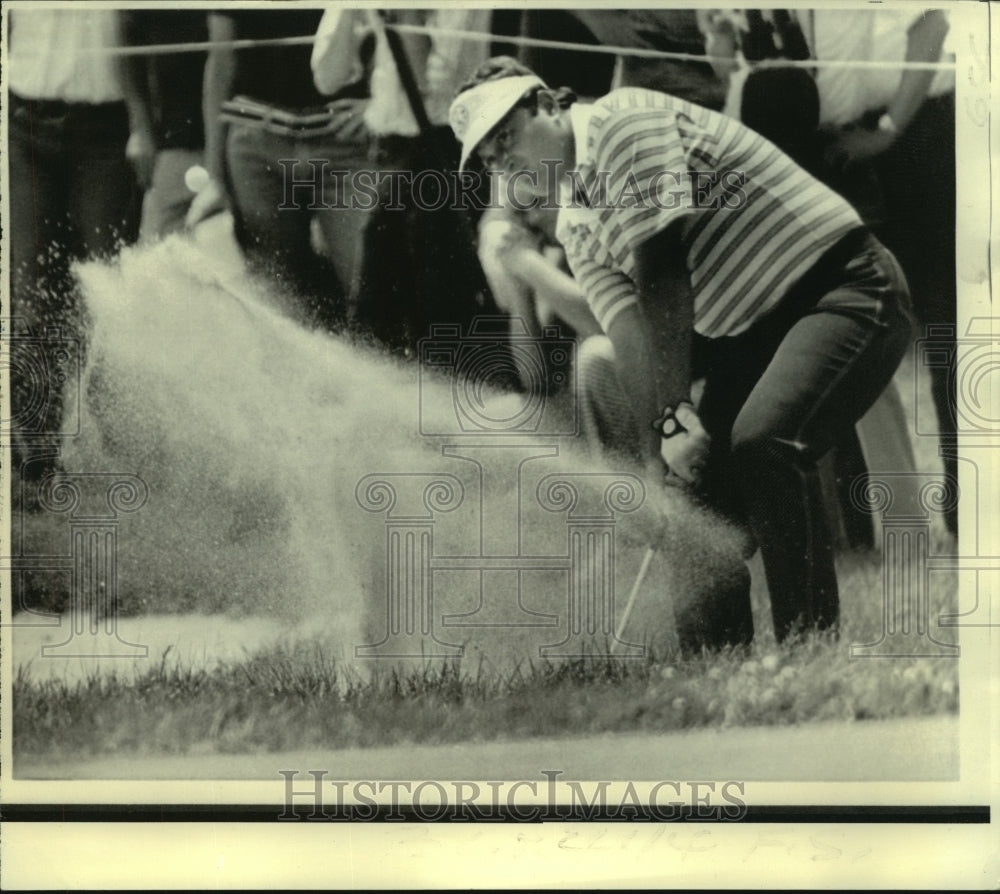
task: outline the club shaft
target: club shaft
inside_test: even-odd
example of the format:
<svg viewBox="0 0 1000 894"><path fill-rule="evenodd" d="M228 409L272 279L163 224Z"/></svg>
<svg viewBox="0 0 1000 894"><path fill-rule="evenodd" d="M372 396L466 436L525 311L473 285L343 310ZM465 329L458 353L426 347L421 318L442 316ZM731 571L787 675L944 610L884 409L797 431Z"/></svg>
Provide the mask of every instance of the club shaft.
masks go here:
<svg viewBox="0 0 1000 894"><path fill-rule="evenodd" d="M611 653L615 652L622 639L639 591L643 584L656 551L654 547L649 547L645 554L634 584L632 588L623 614L615 635L615 640L612 644Z"/></svg>

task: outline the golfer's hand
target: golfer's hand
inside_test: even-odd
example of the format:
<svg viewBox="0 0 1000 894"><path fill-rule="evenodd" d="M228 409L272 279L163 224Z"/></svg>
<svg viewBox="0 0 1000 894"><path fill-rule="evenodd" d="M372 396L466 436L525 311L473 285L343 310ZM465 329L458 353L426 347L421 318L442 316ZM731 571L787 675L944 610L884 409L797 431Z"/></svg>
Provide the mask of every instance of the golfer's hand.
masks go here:
<svg viewBox="0 0 1000 894"><path fill-rule="evenodd" d="M660 456L667 469L667 483L690 485L696 485L700 483L704 468L707 462L711 441L701 424L696 412L689 403L682 402L674 412L674 417L679 424L675 433L668 437L661 437Z"/></svg>
<svg viewBox="0 0 1000 894"><path fill-rule="evenodd" d="M228 203L225 191L220 183L212 177L194 197L185 218L185 228L191 230L202 221L225 209Z"/></svg>

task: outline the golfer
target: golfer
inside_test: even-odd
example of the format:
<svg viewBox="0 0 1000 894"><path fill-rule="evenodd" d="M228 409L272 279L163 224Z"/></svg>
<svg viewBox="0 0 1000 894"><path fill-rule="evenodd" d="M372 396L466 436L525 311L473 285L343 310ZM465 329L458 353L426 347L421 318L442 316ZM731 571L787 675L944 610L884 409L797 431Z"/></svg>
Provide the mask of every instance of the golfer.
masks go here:
<svg viewBox="0 0 1000 894"><path fill-rule="evenodd" d="M557 235L594 314L611 343L620 392L631 413L636 450L651 483L683 483L699 490L710 503L744 522L762 554L776 635L782 641L795 632L837 629L838 595L830 533L823 508L817 462L863 415L892 378L907 347L912 328L906 282L893 256L873 237L847 202L802 170L772 144L734 120L661 92L635 88L618 89L591 104L578 103L566 89L552 90L515 60L500 56L485 63L453 101L449 118L460 144L463 167L475 152L488 169L500 169L518 196L560 205ZM705 384L696 410L692 400L692 354L696 347ZM733 634L719 630L718 644Z"/></svg>

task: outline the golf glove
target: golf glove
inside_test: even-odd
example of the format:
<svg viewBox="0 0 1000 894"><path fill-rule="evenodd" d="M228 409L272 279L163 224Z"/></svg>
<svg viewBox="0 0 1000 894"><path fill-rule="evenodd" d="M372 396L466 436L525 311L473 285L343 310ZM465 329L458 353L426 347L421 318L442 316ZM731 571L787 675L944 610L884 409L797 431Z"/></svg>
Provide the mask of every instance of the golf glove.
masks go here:
<svg viewBox="0 0 1000 894"><path fill-rule="evenodd" d="M701 424L693 405L687 401L681 401L676 408L667 407L659 418L652 425L661 437L661 456L667 468L667 483L699 484L708 456L711 441Z"/></svg>

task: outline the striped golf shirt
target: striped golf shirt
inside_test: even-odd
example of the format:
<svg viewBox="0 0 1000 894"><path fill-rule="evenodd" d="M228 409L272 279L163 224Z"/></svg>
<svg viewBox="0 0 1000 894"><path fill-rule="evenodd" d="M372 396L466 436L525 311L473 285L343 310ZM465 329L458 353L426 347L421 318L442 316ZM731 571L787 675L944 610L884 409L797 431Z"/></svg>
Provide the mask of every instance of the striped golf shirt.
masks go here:
<svg viewBox="0 0 1000 894"><path fill-rule="evenodd" d="M620 311L637 304L634 248L678 220L693 292L695 330L708 338L738 334L776 306L791 286L843 235L862 224L857 214L842 198L806 173L770 143L732 119L662 93L635 88L614 91L592 105L573 105L570 110L576 142L578 178L563 198L557 233L566 250L568 262L605 332Z"/></svg>

